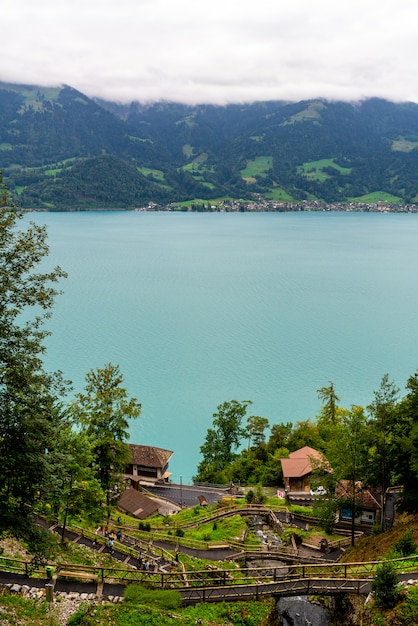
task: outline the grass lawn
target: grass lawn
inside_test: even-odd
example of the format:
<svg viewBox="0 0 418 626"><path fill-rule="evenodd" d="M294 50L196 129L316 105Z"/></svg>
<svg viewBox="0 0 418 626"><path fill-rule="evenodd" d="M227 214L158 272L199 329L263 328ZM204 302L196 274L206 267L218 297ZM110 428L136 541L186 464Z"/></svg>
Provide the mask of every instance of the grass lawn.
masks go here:
<svg viewBox="0 0 418 626"><path fill-rule="evenodd" d="M175 597L167 595L165 599L163 595L153 598L153 594L148 593L141 597L129 599L122 605L105 605L84 609L84 616L80 613L76 625L85 626L95 624L107 624L111 626L160 626L171 626L174 622L179 626L193 626L198 623L214 626L225 626L226 624L248 626L258 626L264 622L272 611L274 606L272 601L236 603L203 604L182 608L175 604Z"/></svg>
<svg viewBox="0 0 418 626"><path fill-rule="evenodd" d="M55 626L58 622L49 617L49 611L48 604L44 601L38 601L26 599L22 596L10 593L3 590L0 594L0 623L6 625L20 624L34 626L43 626L41 625Z"/></svg>
<svg viewBox="0 0 418 626"><path fill-rule="evenodd" d="M251 181L251 179L255 179L256 176L264 176L268 173L266 172L271 169L273 165L273 158L270 156L260 156L252 160L247 162L247 167L240 172L243 179Z"/></svg>
<svg viewBox="0 0 418 626"><path fill-rule="evenodd" d="M269 192L265 195L266 199L270 199L274 201L281 202L294 202L294 198L290 195L284 190L280 188L276 187L278 188L271 188Z"/></svg>
<svg viewBox="0 0 418 626"><path fill-rule="evenodd" d="M160 180L163 181L164 179L164 174L161 170L148 168L149 167L142 167L137 170L145 176L153 176L156 180Z"/></svg>
<svg viewBox="0 0 418 626"><path fill-rule="evenodd" d="M302 175L309 179L314 180L321 182L325 181L330 175L322 170L325 168L330 167L342 174L349 174L352 170L349 168L345 168L340 166L334 162L334 159L322 159L315 161L307 162L297 168L297 172Z"/></svg>
<svg viewBox="0 0 418 626"><path fill-rule="evenodd" d="M392 144L391 148L393 151L408 152L412 151L418 144L418 142L408 140L403 137L400 137L392 142Z"/></svg>
<svg viewBox="0 0 418 626"><path fill-rule="evenodd" d="M362 203L375 204L381 202L389 204L394 203L392 204L403 203L401 198L385 192L381 191L376 191L359 197L349 199L350 201Z"/></svg>

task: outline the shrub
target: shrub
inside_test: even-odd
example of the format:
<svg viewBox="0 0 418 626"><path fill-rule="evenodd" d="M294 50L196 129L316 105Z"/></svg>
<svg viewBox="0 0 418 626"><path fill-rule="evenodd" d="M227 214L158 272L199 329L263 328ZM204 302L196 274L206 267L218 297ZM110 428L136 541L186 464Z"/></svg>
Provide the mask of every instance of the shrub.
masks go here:
<svg viewBox="0 0 418 626"><path fill-rule="evenodd" d="M250 489L247 493L245 497L247 503L258 504L263 504L266 500L266 498L264 494L262 485L257 485L255 489L255 490Z"/></svg>
<svg viewBox="0 0 418 626"><path fill-rule="evenodd" d="M252 503L254 499L254 492L251 490L249 490L246 495L245 498L247 503Z"/></svg>
<svg viewBox="0 0 418 626"><path fill-rule="evenodd" d="M149 522L144 522L140 521L138 524L138 529L141 530L148 532L152 531L151 530L151 526Z"/></svg>
<svg viewBox="0 0 418 626"><path fill-rule="evenodd" d="M414 540L413 533L412 529L409 529L402 535L394 545L396 552L403 556L407 556L416 552L417 546Z"/></svg>
<svg viewBox="0 0 418 626"><path fill-rule="evenodd" d="M179 592L172 590L155 590L132 584L127 586L124 595L125 602L133 604L143 604L147 606L153 605L162 609L176 609L180 607L181 603L181 597Z"/></svg>
<svg viewBox="0 0 418 626"><path fill-rule="evenodd" d="M289 527L284 529L283 533L281 535L281 539L284 545L287 545L291 543L293 537L295 541L296 545L300 545L303 541L303 540L307 533L305 531Z"/></svg>
<svg viewBox="0 0 418 626"><path fill-rule="evenodd" d="M371 584L371 588L374 594L375 600L377 605L383 608L392 608L396 603L398 595L397 583L398 583L396 571L394 564L388 561L384 561L377 569L374 579Z"/></svg>
<svg viewBox="0 0 418 626"><path fill-rule="evenodd" d="M319 518L319 524L327 534L332 534L334 529L336 519L337 501L333 498L328 498L324 499L319 499L314 501L313 506L313 511L315 515Z"/></svg>
<svg viewBox="0 0 418 626"><path fill-rule="evenodd" d="M183 529L180 528L176 529L175 534L175 535L179 537L183 537L185 533L185 531Z"/></svg>

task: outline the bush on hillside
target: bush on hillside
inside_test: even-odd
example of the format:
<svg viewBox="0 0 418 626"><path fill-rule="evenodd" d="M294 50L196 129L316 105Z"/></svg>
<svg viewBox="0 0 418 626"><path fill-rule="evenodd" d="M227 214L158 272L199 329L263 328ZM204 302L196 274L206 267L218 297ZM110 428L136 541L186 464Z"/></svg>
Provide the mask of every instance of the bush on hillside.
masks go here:
<svg viewBox="0 0 418 626"><path fill-rule="evenodd" d="M371 589L374 594L376 604L383 608L393 608L395 605L399 594L397 586L398 580L394 564L389 561L385 561L377 568L375 577L371 584Z"/></svg>
<svg viewBox="0 0 418 626"><path fill-rule="evenodd" d="M417 549L417 546L414 540L413 533L412 529L408 529L398 540L394 545L396 552L405 557L415 553Z"/></svg>
<svg viewBox="0 0 418 626"><path fill-rule="evenodd" d="M155 606L167 610L178 609L181 604L181 596L179 592L172 590L168 590L148 589L139 585L132 584L127 586L124 595L124 601L133 604L143 604L147 606Z"/></svg>

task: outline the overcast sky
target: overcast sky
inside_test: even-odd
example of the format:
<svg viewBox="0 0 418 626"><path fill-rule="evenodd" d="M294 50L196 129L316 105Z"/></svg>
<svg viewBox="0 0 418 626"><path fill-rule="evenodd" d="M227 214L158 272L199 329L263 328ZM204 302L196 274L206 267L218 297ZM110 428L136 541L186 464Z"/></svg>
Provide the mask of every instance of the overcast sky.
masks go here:
<svg viewBox="0 0 418 626"><path fill-rule="evenodd" d="M317 97L341 100L355 100L375 96L397 101L418 101L418 0L352 0L345 2L338 0L1 0L0 81L45 85L69 85L88 95L121 102L166 100L191 103L212 103L249 102L263 100L298 100Z"/></svg>

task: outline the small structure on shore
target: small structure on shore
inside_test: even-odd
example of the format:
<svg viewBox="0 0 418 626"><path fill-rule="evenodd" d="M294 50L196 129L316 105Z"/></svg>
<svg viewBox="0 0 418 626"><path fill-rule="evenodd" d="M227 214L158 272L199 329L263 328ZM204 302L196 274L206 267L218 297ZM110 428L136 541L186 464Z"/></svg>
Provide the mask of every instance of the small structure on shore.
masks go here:
<svg viewBox="0 0 418 626"><path fill-rule="evenodd" d="M168 470L168 464L174 452L156 447L136 444L128 444L131 454L131 462L125 469L124 478L130 481L131 485L134 489L138 489L140 484L143 485L153 486L157 484L167 483L171 474Z"/></svg>

